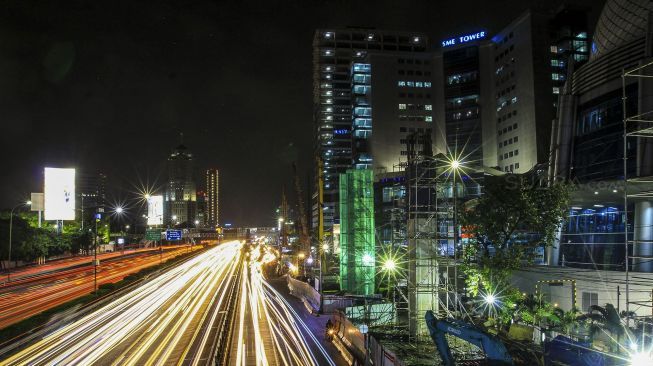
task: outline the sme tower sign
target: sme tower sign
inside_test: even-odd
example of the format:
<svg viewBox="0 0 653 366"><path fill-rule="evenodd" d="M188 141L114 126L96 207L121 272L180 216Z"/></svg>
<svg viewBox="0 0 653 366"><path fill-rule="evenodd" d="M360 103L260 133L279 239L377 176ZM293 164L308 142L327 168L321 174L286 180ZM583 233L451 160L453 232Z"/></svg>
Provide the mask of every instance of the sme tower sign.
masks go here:
<svg viewBox="0 0 653 366"><path fill-rule="evenodd" d="M44 168L44 208L45 220L75 220L75 169L49 168Z"/></svg>
<svg viewBox="0 0 653 366"><path fill-rule="evenodd" d="M457 45L471 42L476 41L482 39L486 37L486 31L478 31L478 32L462 35L446 39L441 42L443 47L449 47Z"/></svg>

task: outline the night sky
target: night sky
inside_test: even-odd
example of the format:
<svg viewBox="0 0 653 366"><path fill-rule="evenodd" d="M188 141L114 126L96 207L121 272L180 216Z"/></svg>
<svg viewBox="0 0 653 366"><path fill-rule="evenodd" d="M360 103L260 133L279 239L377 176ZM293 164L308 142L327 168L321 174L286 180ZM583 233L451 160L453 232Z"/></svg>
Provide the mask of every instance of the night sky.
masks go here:
<svg viewBox="0 0 653 366"><path fill-rule="evenodd" d="M483 1L222 1L47 1L0 1L0 150L4 171L0 188L0 207L7 207L29 197L29 192L42 192L42 166L76 167L87 172L103 171L109 176L110 201L124 200L143 182L164 186L166 157L179 142L179 132L184 132L184 142L195 155L197 174L210 166L221 170L221 220L239 225L273 225L273 209L279 203L282 184L291 195L292 162L297 160L302 181L306 181L312 159L312 37L315 28L347 25L426 32L435 40L478 29L497 31L537 1L507 0ZM591 19L597 18L603 0L581 0L573 3L593 5Z"/></svg>

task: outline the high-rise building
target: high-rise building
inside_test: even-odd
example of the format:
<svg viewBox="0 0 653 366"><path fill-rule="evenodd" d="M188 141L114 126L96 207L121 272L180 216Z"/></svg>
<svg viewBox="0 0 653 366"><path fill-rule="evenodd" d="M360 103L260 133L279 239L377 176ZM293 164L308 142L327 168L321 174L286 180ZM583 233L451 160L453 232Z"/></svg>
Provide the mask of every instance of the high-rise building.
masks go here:
<svg viewBox="0 0 653 366"><path fill-rule="evenodd" d="M486 132L482 122L484 117L488 118L488 111L493 111L489 102L491 90L488 86L490 79L487 69L481 69L489 63L489 48L486 31L480 30L469 34L461 35L442 41L442 49L435 55L435 62L437 66L436 80L438 91L438 99L436 104L438 133L436 143L440 140L440 146L444 145L444 153L452 159L463 161L466 167L480 167L483 163L483 157L485 149L483 136Z"/></svg>
<svg viewBox="0 0 653 366"><path fill-rule="evenodd" d="M354 95L354 107L352 116L354 168L373 168L375 182L385 174L404 170L408 160L408 152L406 148L406 139L410 134L417 133L431 136L429 142L435 141L436 135L434 125L434 102L436 98L434 92L432 54L427 52L396 51L374 52L370 51L362 62L354 62L352 66L352 91Z"/></svg>
<svg viewBox="0 0 653 366"><path fill-rule="evenodd" d="M208 169L206 172L206 211L205 213L207 226L214 228L219 226L219 174L218 169Z"/></svg>
<svg viewBox="0 0 653 366"><path fill-rule="evenodd" d="M352 167L354 162L354 150L351 145L357 139L351 135L355 127L352 120L353 112L352 107L356 102L356 96L351 92L354 85L359 90L368 89L358 81L352 86L352 77L353 63L365 64L364 60L370 52L423 52L427 51L428 39L423 34L404 32L393 32L370 29L352 28L342 29L320 29L315 32L313 42L313 82L315 157L322 160L324 200L323 208L317 206L317 184L313 187L312 204L313 227L317 226L319 209L323 210L325 232L332 232L334 223L338 224L338 195L339 175ZM366 121L358 121L363 124L355 125L358 136L368 135ZM359 110L357 118L367 119L371 110ZM366 164L366 157L362 151L356 156L359 164ZM364 84L366 71L360 73Z"/></svg>
<svg viewBox="0 0 653 366"><path fill-rule="evenodd" d="M599 18L592 40L589 61L580 66L573 67L564 87L560 91L558 114L551 141L552 153L549 180L566 179L576 183L577 189L572 193L568 217L562 230L560 243L547 252L548 264L609 270L624 270L626 234L631 255L641 259L631 260L631 271L653 272L653 248L651 241L653 237L653 200L648 192L653 191L650 178L653 174L653 156L650 139L645 132L628 138L624 146L624 118L639 115L638 120L648 120L653 109L651 77L621 77L624 71L648 63L653 55L653 37L652 33L653 3L646 0L608 0ZM624 178L629 178L628 206L624 205ZM650 69L642 69L638 73L652 75ZM624 169L624 153L628 161ZM636 123L629 128L638 128Z"/></svg>
<svg viewBox="0 0 653 366"><path fill-rule="evenodd" d="M182 224L189 227L194 225L196 218L196 186L193 177L193 156L185 145L181 144L168 156L168 180L164 198L164 223L172 226Z"/></svg>
<svg viewBox="0 0 653 366"><path fill-rule="evenodd" d="M568 59L578 62L586 61L588 53L586 12L565 8L556 12L529 10L517 18L492 38L494 61L494 69L492 73L496 114L495 119L485 121L487 129L497 132L489 136L486 145L494 142L496 150L496 161L490 157L489 166L497 166L504 172L525 173L537 165L549 161L551 127L556 115L560 85L565 82Z"/></svg>
<svg viewBox="0 0 653 366"><path fill-rule="evenodd" d="M79 196L76 201L79 210L83 220L87 223L92 222L96 212L100 211L106 207L106 190L107 176L101 172L95 173L89 173L82 171L76 174L76 183L77 191Z"/></svg>

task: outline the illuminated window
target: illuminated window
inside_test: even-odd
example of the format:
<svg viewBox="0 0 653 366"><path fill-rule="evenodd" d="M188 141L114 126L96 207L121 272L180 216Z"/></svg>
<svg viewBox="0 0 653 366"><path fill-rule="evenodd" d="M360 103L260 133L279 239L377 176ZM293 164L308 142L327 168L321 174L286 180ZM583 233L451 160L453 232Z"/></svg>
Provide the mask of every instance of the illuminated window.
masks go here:
<svg viewBox="0 0 653 366"><path fill-rule="evenodd" d="M559 94L560 92L560 88L558 87L553 87L552 92L553 90L553 94Z"/></svg>
<svg viewBox="0 0 653 366"><path fill-rule="evenodd" d="M425 122L432 122L432 116L425 116Z"/></svg>
<svg viewBox="0 0 653 366"><path fill-rule="evenodd" d="M404 87L406 86L406 82L404 81L398 81L398 86L400 87Z"/></svg>
<svg viewBox="0 0 653 366"><path fill-rule="evenodd" d="M432 110L432 106L431 104L427 104L426 106L425 104L425 110L430 110L428 111Z"/></svg>
<svg viewBox="0 0 653 366"><path fill-rule="evenodd" d="M432 83L430 82L424 82L424 87L429 88L431 87Z"/></svg>
<svg viewBox="0 0 653 366"><path fill-rule="evenodd" d="M406 104L402 104L404 103L400 104L399 104L398 108L400 109L398 110L406 110Z"/></svg>

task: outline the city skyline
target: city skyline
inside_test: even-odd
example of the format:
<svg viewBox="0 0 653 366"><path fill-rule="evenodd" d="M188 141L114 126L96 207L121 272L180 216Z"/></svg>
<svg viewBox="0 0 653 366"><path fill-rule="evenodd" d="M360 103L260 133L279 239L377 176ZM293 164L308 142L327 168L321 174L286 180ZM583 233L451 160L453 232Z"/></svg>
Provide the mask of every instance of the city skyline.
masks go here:
<svg viewBox="0 0 653 366"><path fill-rule="evenodd" d="M311 79L293 77L311 74L311 39L316 28L356 24L391 30L425 32L437 47L440 40L481 29L497 31L530 5L517 1L502 1L467 9L462 3L432 4L428 2L405 4L382 2L369 9L364 2L348 4L350 11L339 13L337 3L310 3L221 5L201 1L196 7L179 12L172 2L153 8L130 3L81 7L70 5L50 9L46 6L21 6L19 2L9 3L2 24L5 101L4 133L1 140L9 174L0 190L0 207L7 207L31 192L39 191L42 166L74 167L86 171L100 171L108 176L108 196L119 200L142 181L164 183L165 157L183 131L187 143L197 155L197 167L218 166L223 173L221 214L224 220L244 225L262 225L270 221L265 209L249 215L243 208L256 202L270 209L279 204L278 186L290 184L291 166L296 161L302 177L309 173L312 164ZM283 126L270 120L275 111L290 109L294 112L284 119ZM235 13L248 14L241 26L229 21ZM29 140L29 148L17 155L9 153ZM251 53L239 51L243 43L251 45ZM96 152L111 152L106 159L99 159ZM501 9L492 17L483 17L494 9ZM367 16L362 19L357 16L364 9ZM124 11L128 16L114 18ZM83 35L74 31L84 28Z"/></svg>

